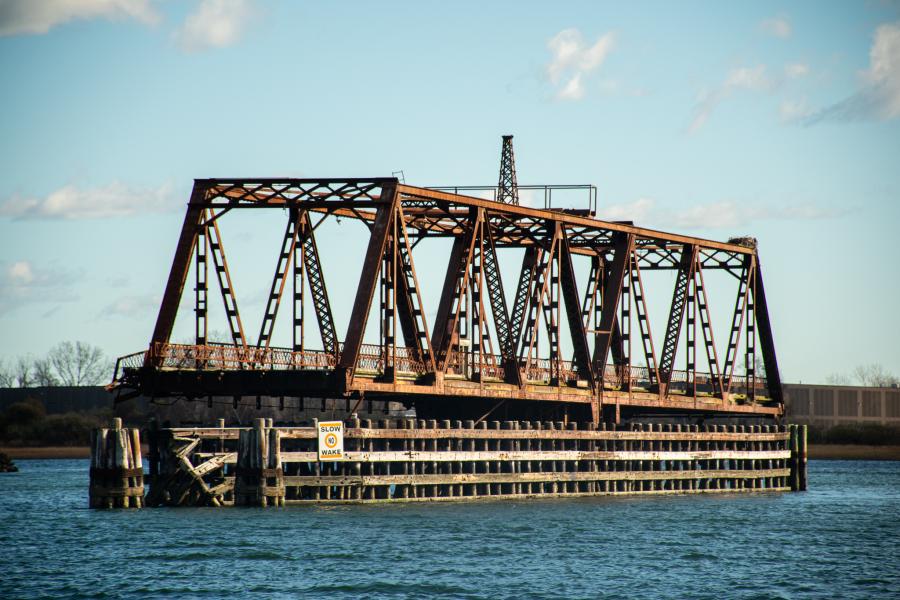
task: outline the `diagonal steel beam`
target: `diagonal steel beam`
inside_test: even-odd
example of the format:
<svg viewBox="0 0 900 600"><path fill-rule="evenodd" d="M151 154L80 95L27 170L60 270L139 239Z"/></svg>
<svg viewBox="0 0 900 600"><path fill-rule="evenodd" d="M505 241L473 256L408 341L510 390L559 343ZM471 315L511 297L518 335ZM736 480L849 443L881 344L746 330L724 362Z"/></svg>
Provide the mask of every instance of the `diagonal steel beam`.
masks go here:
<svg viewBox="0 0 900 600"><path fill-rule="evenodd" d="M745 258L745 263L740 275L737 295L732 320L723 368L723 388L725 393L730 392L732 386L734 367L737 360L738 346L747 316L753 267L753 256L748 254Z"/></svg>
<svg viewBox="0 0 900 600"><path fill-rule="evenodd" d="M757 264L754 284L751 289L753 296L756 321L768 387L769 397L779 403L783 402L783 394L772 329L767 302L761 267Z"/></svg>
<svg viewBox="0 0 900 600"><path fill-rule="evenodd" d="M353 307L351 313L348 331L338 364L344 373L346 386L350 386L354 377L371 305L380 273L380 266L391 226L396 213L399 198L394 184L388 182L382 190L383 203L378 206L376 218L372 228Z"/></svg>
<svg viewBox="0 0 900 600"><path fill-rule="evenodd" d="M333 353L336 357L339 353L339 344L326 284L317 246L313 227L309 219L308 211L302 211L298 234L303 250L304 269L311 294L319 328L324 351Z"/></svg>
<svg viewBox="0 0 900 600"><path fill-rule="evenodd" d="M274 327L293 257L299 228L296 212L292 210L287 223L271 286L263 316L257 343L257 348L269 348Z"/></svg>
<svg viewBox="0 0 900 600"><path fill-rule="evenodd" d="M412 255L412 247L409 240L404 223L402 205L398 209L400 218L397 222L397 227L399 231L394 240L394 244L397 254L397 263L399 268L397 308L406 346L416 352L416 359L424 363L427 372L435 372L435 364L431 339L428 332L428 326L422 303L419 284Z"/></svg>
<svg viewBox="0 0 900 600"><path fill-rule="evenodd" d="M549 246L540 254L538 263L535 267L532 285L528 295L527 317L524 322L521 347L519 351L520 360L527 374L536 351L540 317L543 316L546 325L550 350L551 381L559 379L558 348L558 297L555 298L557 306L553 306L554 302L554 269L559 249L560 230L556 224L547 224L550 234Z"/></svg>
<svg viewBox="0 0 900 600"><path fill-rule="evenodd" d="M613 345L617 317L622 291L623 284L634 247L634 235L618 233L614 237L613 259L610 265L605 287L603 292L601 318L598 336L599 341L597 351L594 358L596 367L601 376L605 375L605 366L611 349Z"/></svg>
<svg viewBox="0 0 900 600"><path fill-rule="evenodd" d="M697 258L698 248L694 245L685 245L681 253L672 301L669 312L669 318L659 363L659 379L663 393L665 393L665 387L669 385L674 368L687 301L689 283L692 281Z"/></svg>
<svg viewBox="0 0 900 600"><path fill-rule="evenodd" d="M468 288L469 272L480 225L478 213L474 212L471 217L470 225L465 235L456 237L450 255L431 339L435 358L436 370L441 372L446 371L453 342L453 336L459 321L463 295Z"/></svg>
<svg viewBox="0 0 900 600"><path fill-rule="evenodd" d="M204 212L202 205L205 199L206 188L202 184L195 182L183 223L157 319L151 339L151 347L156 344L163 344L169 342L195 247L197 238L198 228L203 218ZM148 360L152 357L148 353Z"/></svg>
<svg viewBox="0 0 900 600"><path fill-rule="evenodd" d="M637 258L632 255L632 267L630 275L630 280L634 289L634 303L637 310L638 322L647 369L650 386L656 386L659 380L659 375L649 316L649 312L647 308L645 290Z"/></svg>
<svg viewBox="0 0 900 600"><path fill-rule="evenodd" d="M213 220L211 227L207 229L209 246L214 265L232 340L235 345L245 347L247 346L246 338L229 269L221 234L217 220ZM209 209L210 214L214 211Z"/></svg>
<svg viewBox="0 0 900 600"><path fill-rule="evenodd" d="M579 302L579 297L572 256L565 231L563 230L560 243L560 259L561 267L560 271L562 294L565 306L570 336L574 350L574 362L580 378L586 380L593 390L595 382L595 376L593 371L586 329L581 313Z"/></svg>
<svg viewBox="0 0 900 600"><path fill-rule="evenodd" d="M694 274L697 285L697 310L704 339L708 364L710 368L710 376L713 383L713 392L715 396L723 393L722 378L712 324L712 318L710 313L708 296L703 275L703 269L698 265Z"/></svg>
<svg viewBox="0 0 900 600"><path fill-rule="evenodd" d="M499 345L504 363L515 360L515 344L512 338L512 332L507 304L491 229L486 221L484 228L484 257L483 264L490 302Z"/></svg>

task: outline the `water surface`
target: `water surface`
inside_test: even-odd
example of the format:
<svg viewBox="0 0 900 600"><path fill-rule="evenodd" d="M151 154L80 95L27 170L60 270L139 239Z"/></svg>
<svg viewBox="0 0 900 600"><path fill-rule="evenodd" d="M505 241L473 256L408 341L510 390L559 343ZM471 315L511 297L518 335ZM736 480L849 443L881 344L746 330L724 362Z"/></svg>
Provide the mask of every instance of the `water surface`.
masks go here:
<svg viewBox="0 0 900 600"><path fill-rule="evenodd" d="M158 509L98 511L87 510L88 460L22 460L19 474L0 474L0 598L91 598L348 597L424 598L439 595L462 598L659 597L727 598L899 598L900 590L900 462L811 461L808 493L610 498L264 509Z"/></svg>

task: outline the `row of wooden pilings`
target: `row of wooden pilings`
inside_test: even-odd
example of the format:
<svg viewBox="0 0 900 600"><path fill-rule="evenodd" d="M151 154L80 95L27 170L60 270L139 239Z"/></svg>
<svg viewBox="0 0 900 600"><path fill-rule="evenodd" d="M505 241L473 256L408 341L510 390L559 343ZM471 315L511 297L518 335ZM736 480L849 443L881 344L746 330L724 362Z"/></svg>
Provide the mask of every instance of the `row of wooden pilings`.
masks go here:
<svg viewBox="0 0 900 600"><path fill-rule="evenodd" d="M311 428L274 427L271 419L257 419L252 428L225 428L222 419L215 428L151 430L150 461L151 494L145 498L140 433L115 419L111 428L93 431L89 506L93 508L126 508L148 506L223 505L275 507L299 501L296 486L312 486L309 501L399 500L496 497L612 493L681 493L751 489L806 491L807 443L806 426L764 427L689 426L635 425L624 429L601 424L578 430L578 424L514 422L479 428L469 423L432 423L410 421L377 424L352 419L346 422L350 449L356 452L346 465L316 463L314 432ZM715 456L728 454L726 443L742 444L747 450L721 462ZM436 463L445 452L470 463L454 462ZM782 447L781 471L770 450ZM401 461L402 471L392 471L385 461ZM483 461L488 458L510 461L505 466ZM386 482L396 483L397 495L385 489ZM294 445L295 451L282 449L287 441ZM286 477L284 461L290 463L290 476ZM310 471L303 476L299 465Z"/></svg>

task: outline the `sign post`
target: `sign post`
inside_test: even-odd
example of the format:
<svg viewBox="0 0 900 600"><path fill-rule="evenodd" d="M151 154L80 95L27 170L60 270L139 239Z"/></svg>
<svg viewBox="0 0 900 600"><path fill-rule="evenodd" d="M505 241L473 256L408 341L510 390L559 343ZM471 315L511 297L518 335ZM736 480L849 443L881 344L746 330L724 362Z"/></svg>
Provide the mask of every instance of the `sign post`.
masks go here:
<svg viewBox="0 0 900 600"><path fill-rule="evenodd" d="M323 421L317 422L318 444L318 461L339 461L344 460L343 427L344 425L342 421Z"/></svg>

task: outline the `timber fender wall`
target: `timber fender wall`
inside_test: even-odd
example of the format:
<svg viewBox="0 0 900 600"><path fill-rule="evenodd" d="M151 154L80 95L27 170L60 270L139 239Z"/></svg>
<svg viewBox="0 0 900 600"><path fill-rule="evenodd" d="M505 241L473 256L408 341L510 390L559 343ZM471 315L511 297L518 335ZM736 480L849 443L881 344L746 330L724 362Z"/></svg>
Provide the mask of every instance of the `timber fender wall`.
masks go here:
<svg viewBox="0 0 900 600"><path fill-rule="evenodd" d="M756 426L631 424L624 425L521 421L492 422L416 420L344 421L344 461L320 462L316 427L274 427L269 419L257 419L253 428L226 428L221 420L216 428L151 428L147 433L149 441L147 506L282 506L286 504L432 501L606 495L801 491L806 489L806 425ZM131 454L95 443L92 462L91 507L142 506L130 465L141 464L140 445L130 444ZM114 429L97 432L98 439L137 440L137 430ZM131 456L131 461L98 462L99 457L117 456ZM109 497L134 498L133 503L109 502ZM98 474L109 475L102 487L94 481ZM110 481L120 486L110 492ZM102 469L119 469L113 474Z"/></svg>

